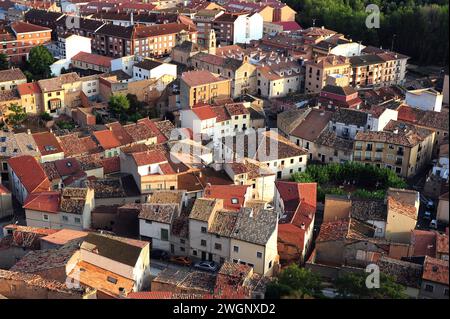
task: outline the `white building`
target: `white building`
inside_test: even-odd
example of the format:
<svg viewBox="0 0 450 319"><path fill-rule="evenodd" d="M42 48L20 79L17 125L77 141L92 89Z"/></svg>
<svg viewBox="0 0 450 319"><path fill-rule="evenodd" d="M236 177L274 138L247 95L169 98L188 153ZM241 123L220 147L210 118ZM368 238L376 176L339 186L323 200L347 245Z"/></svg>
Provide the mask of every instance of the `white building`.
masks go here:
<svg viewBox="0 0 450 319"><path fill-rule="evenodd" d="M125 56L120 58L114 59L111 62L111 71L114 71L121 70L128 74L129 76L133 76L133 65L134 65L136 61L136 57L133 55L129 55L131 56Z"/></svg>
<svg viewBox="0 0 450 319"><path fill-rule="evenodd" d="M182 128L188 128L192 130L194 134L199 134L206 135L213 138L214 134L217 116L216 114L209 105L201 106L195 107L191 109L185 110L180 110L180 120Z"/></svg>
<svg viewBox="0 0 450 319"><path fill-rule="evenodd" d="M96 289L101 293L109 295L117 298L133 291L140 291L149 286L151 278L150 275L150 244L146 242L127 238L89 233L82 243L79 251L72 256L66 267L66 273L68 277L75 280L83 285ZM91 280L96 277L99 280Z"/></svg>
<svg viewBox="0 0 450 319"><path fill-rule="evenodd" d="M160 204L146 203L141 205L140 204L139 223L139 231L141 239L148 239L152 244L152 249L160 249L169 252L171 247L170 243L171 239L171 226L174 220L179 214L178 204Z"/></svg>
<svg viewBox="0 0 450 319"><path fill-rule="evenodd" d="M157 79L165 75L169 75L176 79L177 75L177 66L173 64L168 63L164 63L154 60L147 58L133 65L133 76L134 80L152 79L151 78Z"/></svg>
<svg viewBox="0 0 450 319"><path fill-rule="evenodd" d="M245 264L254 268L254 271L265 276L272 276L274 267L278 254L277 245L278 223L278 216L277 212L269 210L262 210L257 213L249 208L244 208L239 214L231 235L230 260L236 263Z"/></svg>
<svg viewBox="0 0 450 319"><path fill-rule="evenodd" d="M380 108L375 108L374 112L370 112L368 115L367 122L367 129L373 131L382 131L387 124L388 124L390 120L392 120L396 121L398 117L398 112L399 111L391 109L382 107Z"/></svg>
<svg viewBox="0 0 450 319"><path fill-rule="evenodd" d="M63 68L67 70L70 66L72 57L81 52L91 53L91 40L90 38L77 35L71 35L58 36L57 49L57 55L56 57L60 59L54 63L50 67L53 75L58 76L60 75Z"/></svg>
<svg viewBox="0 0 450 319"><path fill-rule="evenodd" d="M442 107L443 99L443 95L439 92L435 90L430 88L431 89L422 89L407 91L405 98L405 103L413 107L418 108L422 110L429 111L433 111L440 112Z"/></svg>
<svg viewBox="0 0 450 319"><path fill-rule="evenodd" d="M350 109L341 108L334 113L330 122L330 129L334 132L340 137L350 139L354 139L357 133L360 132L366 131L368 126L368 114L364 112ZM378 124L375 126L379 126Z"/></svg>

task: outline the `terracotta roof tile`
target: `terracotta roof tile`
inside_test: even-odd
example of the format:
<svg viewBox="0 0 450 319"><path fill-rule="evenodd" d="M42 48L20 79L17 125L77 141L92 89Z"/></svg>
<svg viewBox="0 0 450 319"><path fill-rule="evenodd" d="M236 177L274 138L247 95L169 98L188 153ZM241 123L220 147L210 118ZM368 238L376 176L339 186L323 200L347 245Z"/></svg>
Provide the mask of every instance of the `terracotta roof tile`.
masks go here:
<svg viewBox="0 0 450 319"><path fill-rule="evenodd" d="M442 284L448 286L449 284L449 263L450 262L426 256L424 262L422 279L425 280L434 282Z"/></svg>
<svg viewBox="0 0 450 319"><path fill-rule="evenodd" d="M24 155L11 158L8 160L8 164L17 176L28 192L30 194L34 192L46 191L50 190L50 182L47 177L44 171L35 158L28 155ZM30 172L34 172L31 175Z"/></svg>

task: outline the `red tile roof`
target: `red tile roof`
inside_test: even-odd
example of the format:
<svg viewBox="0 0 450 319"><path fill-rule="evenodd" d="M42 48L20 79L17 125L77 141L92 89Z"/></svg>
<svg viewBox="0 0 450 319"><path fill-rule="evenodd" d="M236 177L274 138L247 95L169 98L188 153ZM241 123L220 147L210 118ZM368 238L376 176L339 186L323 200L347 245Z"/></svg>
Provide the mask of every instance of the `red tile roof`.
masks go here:
<svg viewBox="0 0 450 319"><path fill-rule="evenodd" d="M120 172L120 159L118 156L114 156L116 157L105 158L101 160L102 166L103 166L104 174L110 174L118 172Z"/></svg>
<svg viewBox="0 0 450 319"><path fill-rule="evenodd" d="M168 291L143 291L139 292L132 292L127 295L127 298L132 299L172 299L173 293Z"/></svg>
<svg viewBox="0 0 450 319"><path fill-rule="evenodd" d="M199 119L203 121L206 120L216 118L217 116L216 114L211 107L212 106L206 105L205 106L201 106L193 107L192 110Z"/></svg>
<svg viewBox="0 0 450 319"><path fill-rule="evenodd" d="M17 88L18 91L21 96L25 95L36 94L40 94L41 92L40 86L39 86L37 82L32 82L30 83L23 83L18 85Z"/></svg>
<svg viewBox="0 0 450 319"><path fill-rule="evenodd" d="M241 207L244 207L245 201L246 200L245 196L250 186L242 185L208 185L205 189L205 198L214 198L223 199L223 205L225 209L236 211L240 210ZM233 199L237 199L237 202L235 203L232 202Z"/></svg>
<svg viewBox="0 0 450 319"><path fill-rule="evenodd" d="M210 72L205 70L195 70L197 71L192 71L184 72L181 77L181 78L188 86L192 87L197 86L214 83L217 82L226 81L227 79L217 76Z"/></svg>
<svg viewBox="0 0 450 319"><path fill-rule="evenodd" d="M24 209L26 209L44 212L53 213L58 213L60 205L60 192L44 192L42 193L38 193L30 194L27 198L23 206Z"/></svg>
<svg viewBox="0 0 450 319"><path fill-rule="evenodd" d="M17 33L39 32L52 31L50 28L48 28L28 23L20 21L16 21L11 24L11 29Z"/></svg>
<svg viewBox="0 0 450 319"><path fill-rule="evenodd" d="M284 21L280 22L275 22L273 23L279 25L283 27L283 31L295 31L300 30L302 29L300 25L297 22L293 21Z"/></svg>
<svg viewBox="0 0 450 319"><path fill-rule="evenodd" d="M65 159L54 161L57 170L60 175L61 176L65 176L74 175L80 172L81 170L81 166L79 162L74 158L65 158Z"/></svg>
<svg viewBox="0 0 450 319"><path fill-rule="evenodd" d="M422 279L446 285L449 286L449 263L450 262L426 256L424 262Z"/></svg>
<svg viewBox="0 0 450 319"><path fill-rule="evenodd" d="M411 244L413 249L412 256L427 256L436 257L436 233L432 231L418 230L412 230L411 239Z"/></svg>
<svg viewBox="0 0 450 319"><path fill-rule="evenodd" d="M71 58L72 61L77 61L90 64L102 66L108 68L112 67L111 66L111 62L113 59L109 57L104 56L91 53L84 52L80 52Z"/></svg>
<svg viewBox="0 0 450 319"><path fill-rule="evenodd" d="M144 151L146 152L132 153L131 155L133 158L137 166L141 166L146 165L155 164L167 162L167 160L166 156L162 153L158 151Z"/></svg>
<svg viewBox="0 0 450 319"><path fill-rule="evenodd" d="M279 224L278 229L278 241L287 244L294 245L298 248L298 252L301 253L303 249L304 243L305 230L292 224Z"/></svg>
<svg viewBox="0 0 450 319"><path fill-rule="evenodd" d="M157 142L158 144L167 142L167 139L163 133L162 133L154 122L148 118L144 118L137 121L140 123L144 124L149 128L151 129L153 133L157 136Z"/></svg>
<svg viewBox="0 0 450 319"><path fill-rule="evenodd" d="M32 134L32 136L42 156L59 153L63 153L63 150L60 144L54 134L50 132L40 132L42 133L38 133Z"/></svg>
<svg viewBox="0 0 450 319"><path fill-rule="evenodd" d="M319 234L316 240L317 243L321 242L332 241L344 240L348 232L349 224L349 220L339 219L341 220L323 222L320 228Z"/></svg>
<svg viewBox="0 0 450 319"><path fill-rule="evenodd" d="M39 192L46 191L50 190L50 182L47 177L44 171L35 158L28 155L24 155L11 158L7 161L9 165L29 194L35 192Z"/></svg>
<svg viewBox="0 0 450 319"><path fill-rule="evenodd" d="M68 229L63 229L44 237L40 239L47 242L58 245L63 245L67 243L72 240L80 238L87 236L87 232Z"/></svg>
<svg viewBox="0 0 450 319"><path fill-rule="evenodd" d="M102 131L95 131L93 134L102 148L106 150L118 147L122 145L121 143L116 137L112 131L108 130L104 130Z"/></svg>

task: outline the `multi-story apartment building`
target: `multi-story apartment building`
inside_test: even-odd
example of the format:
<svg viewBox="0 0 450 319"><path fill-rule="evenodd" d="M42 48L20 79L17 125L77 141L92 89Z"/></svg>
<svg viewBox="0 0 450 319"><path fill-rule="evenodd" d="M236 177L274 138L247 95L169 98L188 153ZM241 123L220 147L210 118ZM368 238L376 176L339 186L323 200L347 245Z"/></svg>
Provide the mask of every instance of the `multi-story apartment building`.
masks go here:
<svg viewBox="0 0 450 319"><path fill-rule="evenodd" d="M231 79L231 94L233 98L235 98L247 93L252 94L256 93L256 67L249 62L249 58L246 56L241 60L222 57L207 53L200 52L192 57L189 64L197 70L201 69L216 73L226 78Z"/></svg>
<svg viewBox="0 0 450 319"><path fill-rule="evenodd" d="M435 133L429 130L400 122L390 121L383 131L358 132L355 137L353 160L358 162L367 163L381 167L385 167L392 170L399 175L406 178L413 177L418 173L430 162L432 153Z"/></svg>
<svg viewBox="0 0 450 319"><path fill-rule="evenodd" d="M48 43L51 39L51 34L52 30L46 27L41 26L19 21L13 23L8 27L4 26L0 27L0 37L2 41L2 48L0 52L5 54L9 57L10 63L19 64L26 62L31 48Z"/></svg>
<svg viewBox="0 0 450 319"><path fill-rule="evenodd" d="M182 108L189 108L200 103L210 103L219 98L230 97L231 93L231 80L205 70L201 70L197 71L190 71L182 73L180 80L180 102Z"/></svg>
<svg viewBox="0 0 450 319"><path fill-rule="evenodd" d="M197 38L197 42L200 46L207 47L208 45L208 41L209 35L213 29L214 20L225 12L221 10L210 10L204 9L206 10L199 10L195 15L193 20L197 27L198 34Z"/></svg>
<svg viewBox="0 0 450 319"><path fill-rule="evenodd" d="M177 38L182 36L195 43L197 31L192 26L179 23L168 23L168 24L145 26L131 26L127 27L111 24L105 24L95 31L94 35L94 39L92 43L93 51L99 54L114 57L121 57L130 55L151 56L160 56L169 54L174 46L178 43Z"/></svg>
<svg viewBox="0 0 450 319"><path fill-rule="evenodd" d="M263 97L268 98L284 97L286 95L300 91L303 85L302 68L300 64L291 58L284 58L282 61L279 57L276 61L261 64L257 69L257 94Z"/></svg>
<svg viewBox="0 0 450 319"><path fill-rule="evenodd" d="M214 19L213 28L216 34L217 45L229 45L237 43L248 43L252 40L258 40L262 38L263 34L263 19L261 15L257 13L248 13L242 12L240 13L225 13Z"/></svg>
<svg viewBox="0 0 450 319"><path fill-rule="evenodd" d="M328 55L329 56L316 57L309 61L305 62L306 69L305 78L305 92L308 93L320 93L320 92L326 84L327 77L330 75L334 75L339 74L350 78L351 72L351 68L350 59L342 56Z"/></svg>

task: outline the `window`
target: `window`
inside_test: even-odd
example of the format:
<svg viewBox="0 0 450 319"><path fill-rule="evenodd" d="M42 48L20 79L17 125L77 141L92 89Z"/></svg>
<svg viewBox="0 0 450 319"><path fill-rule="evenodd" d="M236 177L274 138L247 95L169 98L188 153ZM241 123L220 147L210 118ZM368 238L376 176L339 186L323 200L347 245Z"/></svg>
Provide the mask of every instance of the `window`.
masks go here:
<svg viewBox="0 0 450 319"><path fill-rule="evenodd" d="M207 228L205 227L201 227L201 231L202 233L206 233L207 232Z"/></svg>
<svg viewBox="0 0 450 319"><path fill-rule="evenodd" d="M192 250L194 251L192 252L194 256L197 256L197 251L196 250Z"/></svg>
<svg viewBox="0 0 450 319"><path fill-rule="evenodd" d="M444 290L444 296L448 297L449 295L449 289L447 288L445 289Z"/></svg>
<svg viewBox="0 0 450 319"><path fill-rule="evenodd" d="M261 252L257 252L256 257L257 255L257 258L261 259L262 257L262 253Z"/></svg>
<svg viewBox="0 0 450 319"><path fill-rule="evenodd" d="M269 269L272 268L272 261L270 261L268 267Z"/></svg>
<svg viewBox="0 0 450 319"><path fill-rule="evenodd" d="M80 224L81 223L81 219L76 217L77 218L74 218L75 223Z"/></svg>
<svg viewBox="0 0 450 319"><path fill-rule="evenodd" d="M185 244L185 239L180 239L180 243L183 244Z"/></svg>
<svg viewBox="0 0 450 319"><path fill-rule="evenodd" d="M202 246L206 247L207 243L206 240L201 240L201 246Z"/></svg>
<svg viewBox="0 0 450 319"><path fill-rule="evenodd" d="M434 290L434 286L429 284L426 284L425 287L425 291L429 292L433 292Z"/></svg>
<svg viewBox="0 0 450 319"><path fill-rule="evenodd" d="M152 224L152 221L150 220L145 220L145 223L148 224Z"/></svg>
<svg viewBox="0 0 450 319"><path fill-rule="evenodd" d="M161 229L161 240L164 241L168 241L169 233L168 235L168 230L166 229Z"/></svg>
<svg viewBox="0 0 450 319"><path fill-rule="evenodd" d="M233 249L234 252L238 253L239 251L239 247L238 246L234 246Z"/></svg>
<svg viewBox="0 0 450 319"><path fill-rule="evenodd" d="M238 198L232 198L231 201L232 204L238 204L239 202Z"/></svg>
<svg viewBox="0 0 450 319"><path fill-rule="evenodd" d="M43 220L45 221L49 221L49 215L45 214L43 216Z"/></svg>
<svg viewBox="0 0 450 319"><path fill-rule="evenodd" d="M68 216L62 216L62 220L65 222L68 222Z"/></svg>
<svg viewBox="0 0 450 319"><path fill-rule="evenodd" d="M218 243L215 243L214 248L217 250L222 250L222 245Z"/></svg>
<svg viewBox="0 0 450 319"><path fill-rule="evenodd" d="M185 250L185 248L184 247L180 247L180 251L184 252Z"/></svg>

